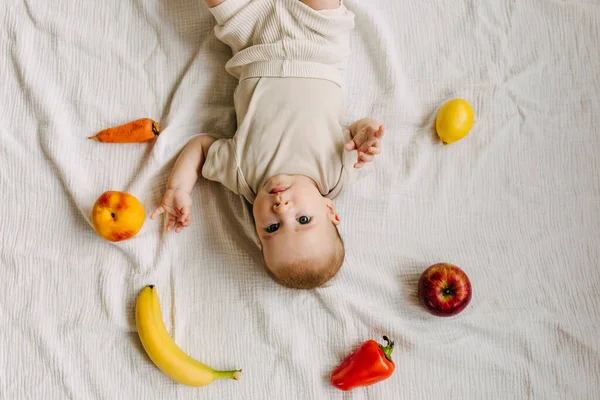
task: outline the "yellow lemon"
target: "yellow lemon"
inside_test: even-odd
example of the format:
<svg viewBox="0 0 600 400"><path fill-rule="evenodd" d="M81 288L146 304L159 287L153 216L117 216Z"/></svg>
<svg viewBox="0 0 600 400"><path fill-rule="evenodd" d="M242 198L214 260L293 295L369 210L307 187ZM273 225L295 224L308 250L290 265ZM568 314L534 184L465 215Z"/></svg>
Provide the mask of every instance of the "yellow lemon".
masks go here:
<svg viewBox="0 0 600 400"><path fill-rule="evenodd" d="M436 132L444 144L449 144L458 141L467 135L473 125L474 117L474 112L470 104L465 99L452 99L444 104L439 111L436 120Z"/></svg>

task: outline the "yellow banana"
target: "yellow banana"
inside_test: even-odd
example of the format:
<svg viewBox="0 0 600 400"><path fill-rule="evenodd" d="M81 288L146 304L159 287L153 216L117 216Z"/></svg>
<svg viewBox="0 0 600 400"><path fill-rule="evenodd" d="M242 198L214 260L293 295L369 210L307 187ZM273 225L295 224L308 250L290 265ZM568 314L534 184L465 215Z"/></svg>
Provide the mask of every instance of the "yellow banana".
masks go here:
<svg viewBox="0 0 600 400"><path fill-rule="evenodd" d="M177 382L190 386L205 386L217 379L239 379L241 375L241 370L219 371L197 361L189 356L179 348L170 336L163 322L157 293L153 285L144 287L138 296L136 304L136 324L139 336L144 349L155 365L167 376Z"/></svg>

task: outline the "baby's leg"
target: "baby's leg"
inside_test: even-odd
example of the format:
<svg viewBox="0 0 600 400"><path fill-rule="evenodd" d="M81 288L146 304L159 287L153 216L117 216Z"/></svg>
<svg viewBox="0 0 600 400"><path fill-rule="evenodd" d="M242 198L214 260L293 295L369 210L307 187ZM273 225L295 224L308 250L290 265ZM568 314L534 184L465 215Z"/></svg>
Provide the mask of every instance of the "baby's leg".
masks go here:
<svg viewBox="0 0 600 400"><path fill-rule="evenodd" d="M211 8L217 6L227 0L205 0L208 7Z"/></svg>
<svg viewBox="0 0 600 400"><path fill-rule="evenodd" d="M341 0L299 0L301 1L307 5L315 10L338 9L341 3ZM207 0L207 2L209 1L211 0Z"/></svg>

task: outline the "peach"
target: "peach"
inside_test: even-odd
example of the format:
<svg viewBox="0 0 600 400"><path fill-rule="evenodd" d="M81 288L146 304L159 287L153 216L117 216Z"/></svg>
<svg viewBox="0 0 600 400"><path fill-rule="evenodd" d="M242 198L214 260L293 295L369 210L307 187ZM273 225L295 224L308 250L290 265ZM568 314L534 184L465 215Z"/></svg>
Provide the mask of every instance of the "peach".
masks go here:
<svg viewBox="0 0 600 400"><path fill-rule="evenodd" d="M100 236L109 241L115 242L128 239L136 235L142 227L145 219L145 213L144 208L137 198L127 193L115 191L107 191L99 197L92 208L91 217L92 224L95 230Z"/></svg>

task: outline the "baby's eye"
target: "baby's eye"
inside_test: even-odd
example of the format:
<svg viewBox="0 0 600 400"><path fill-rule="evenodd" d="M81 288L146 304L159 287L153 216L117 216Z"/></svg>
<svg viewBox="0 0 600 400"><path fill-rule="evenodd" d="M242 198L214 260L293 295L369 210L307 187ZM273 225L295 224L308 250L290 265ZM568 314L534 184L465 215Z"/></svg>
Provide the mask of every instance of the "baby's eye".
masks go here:
<svg viewBox="0 0 600 400"><path fill-rule="evenodd" d="M278 230L280 226L280 224L278 223L274 224L272 224L267 227L266 230L268 233L272 233Z"/></svg>
<svg viewBox="0 0 600 400"><path fill-rule="evenodd" d="M307 216L302 216L298 218L298 222L303 225L307 224L311 221L311 217Z"/></svg>

